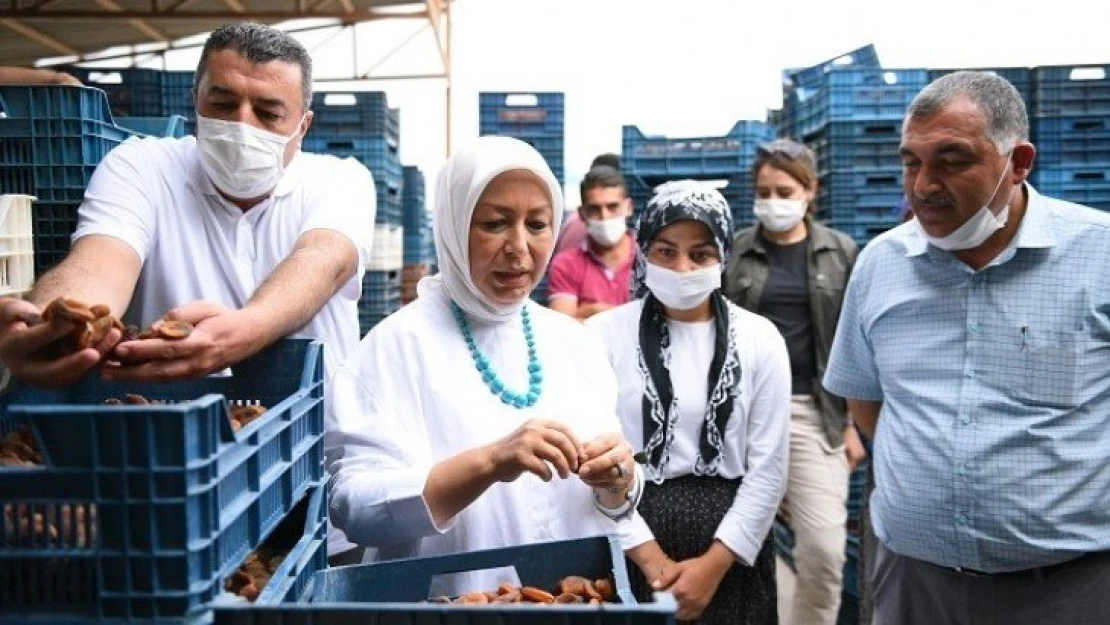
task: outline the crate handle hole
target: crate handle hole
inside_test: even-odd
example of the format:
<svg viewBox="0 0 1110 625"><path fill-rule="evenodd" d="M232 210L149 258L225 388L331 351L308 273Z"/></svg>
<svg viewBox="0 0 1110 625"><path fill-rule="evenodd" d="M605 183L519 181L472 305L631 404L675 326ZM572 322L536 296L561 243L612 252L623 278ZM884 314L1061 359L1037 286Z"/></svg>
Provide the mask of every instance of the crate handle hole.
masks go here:
<svg viewBox="0 0 1110 625"><path fill-rule="evenodd" d="M460 576L477 572L488 573L492 572L496 574L498 583L508 583L519 587L521 582L514 566L504 566L437 574L432 576L430 586L426 592L427 599L434 599L431 592L432 588L441 587L443 583L448 587L454 587L459 589L460 595L472 592L496 592L497 588L472 588L461 584Z"/></svg>
<svg viewBox="0 0 1110 625"><path fill-rule="evenodd" d="M1106 179L1105 173L1100 172L1083 172L1075 174L1074 179L1078 181L1102 181Z"/></svg>
<svg viewBox="0 0 1110 625"><path fill-rule="evenodd" d="M123 78L121 72L90 72L86 81L97 84L110 84L119 85L123 84Z"/></svg>
<svg viewBox="0 0 1110 625"><path fill-rule="evenodd" d="M508 94L505 99L505 105L513 107L517 106L524 107L535 107L539 105L538 97L534 94Z"/></svg>
<svg viewBox="0 0 1110 625"><path fill-rule="evenodd" d="M323 102L325 106L353 106L357 105L357 99L354 93L329 93L324 96Z"/></svg>
<svg viewBox="0 0 1110 625"><path fill-rule="evenodd" d="M1089 80L1106 80L1106 73L1103 67L1081 67L1079 68L1075 68L1070 72L1069 77L1070 80L1080 81Z"/></svg>

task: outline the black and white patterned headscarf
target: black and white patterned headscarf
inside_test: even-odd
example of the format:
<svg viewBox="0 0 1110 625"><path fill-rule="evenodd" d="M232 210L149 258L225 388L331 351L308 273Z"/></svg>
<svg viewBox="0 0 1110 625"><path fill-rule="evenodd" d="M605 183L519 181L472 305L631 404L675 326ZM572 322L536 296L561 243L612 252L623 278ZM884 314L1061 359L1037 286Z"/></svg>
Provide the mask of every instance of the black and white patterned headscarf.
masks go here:
<svg viewBox="0 0 1110 625"><path fill-rule="evenodd" d="M717 190L691 179L660 184L639 221L637 236L639 247L634 269L632 288L634 297L645 299L639 327L639 366L645 389L642 405L644 449L648 456L647 475L656 483L662 483L675 433L677 420L677 403L670 377L670 337L663 306L651 293L644 282L648 252L656 236L669 225L682 220L693 220L705 224L713 237L722 265L729 258L732 236L732 217L728 204ZM723 433L731 415L741 373L735 338L737 324L719 288L710 297L716 331L713 359L709 370L707 408L699 438L699 454L693 471L697 475L716 475L719 467Z"/></svg>

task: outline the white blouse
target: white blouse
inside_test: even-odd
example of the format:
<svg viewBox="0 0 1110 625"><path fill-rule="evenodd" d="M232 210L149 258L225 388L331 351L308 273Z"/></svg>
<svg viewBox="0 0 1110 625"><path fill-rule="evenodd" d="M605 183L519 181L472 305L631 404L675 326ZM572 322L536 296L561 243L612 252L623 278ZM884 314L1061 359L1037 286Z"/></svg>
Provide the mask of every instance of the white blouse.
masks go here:
<svg viewBox="0 0 1110 625"><path fill-rule="evenodd" d="M744 478L734 501L714 535L748 565L753 563L769 531L786 487L789 439L791 376L788 353L783 339L771 321L729 303L730 316L737 326L735 334L741 373L732 414L723 433L724 442L717 474L725 479ZM671 340L669 369L678 407L675 437L663 477L672 478L693 474L698 452L698 443L707 405L707 378L712 358L716 329L713 322L683 323L667 321ZM636 450L644 445L642 407L644 383L639 366L639 324L643 301L637 300L592 317L586 325L600 333L619 382L618 411L625 436ZM626 549L653 539L651 531L639 515L621 523L622 539Z"/></svg>
<svg viewBox="0 0 1110 625"><path fill-rule="evenodd" d="M326 458L333 476L329 508L332 522L355 544L379 548L379 559L453 553L538 542L618 533L618 524L595 509L592 490L573 474L563 481L556 472L549 484L527 472L512 483L496 483L444 527L436 527L422 494L431 467L440 461L507 436L530 418L552 419L568 425L583 443L603 433L621 431L615 410L616 382L600 344L574 319L528 302L538 354L544 376L540 400L530 408L518 409L503 404L483 382L450 311L447 297L438 286L375 327L361 342L355 358L339 369L327 389L328 428L325 437ZM497 325L470 325L477 344L507 387L521 393L528 389L528 356L520 317ZM497 573L468 576L432 590L437 594L453 594L458 590L492 589L509 578Z"/></svg>

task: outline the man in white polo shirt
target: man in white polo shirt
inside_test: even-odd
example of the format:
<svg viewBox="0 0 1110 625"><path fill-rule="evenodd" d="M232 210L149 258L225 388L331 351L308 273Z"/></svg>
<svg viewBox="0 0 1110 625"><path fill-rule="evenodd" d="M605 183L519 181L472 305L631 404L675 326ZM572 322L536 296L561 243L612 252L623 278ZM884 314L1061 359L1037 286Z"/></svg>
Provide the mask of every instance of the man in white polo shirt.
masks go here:
<svg viewBox="0 0 1110 625"><path fill-rule="evenodd" d="M0 358L16 378L40 386L65 387L98 365L107 379L166 380L195 377L224 369L285 336L320 338L325 342L325 373L359 343L357 304L372 239L376 198L372 174L355 160L299 152L301 141L311 123L311 59L303 46L282 31L255 24L232 24L212 33L205 46L196 75L197 138L131 140L113 150L98 167L87 189L69 256L40 279L26 301L0 297ZM43 348L70 331L64 324L33 324L41 308L59 295L110 306L112 312L143 328L164 315L192 321L196 330L182 341L152 340L119 344L116 330L99 345L60 359L45 357ZM352 548L339 531L330 530L329 551L337 554Z"/></svg>
<svg viewBox="0 0 1110 625"><path fill-rule="evenodd" d="M103 376L114 379L165 380L194 377L224 369L287 335L325 340L326 363L345 356L359 341L357 305L375 217L375 194L371 173L355 161L299 152L301 141L311 123L311 61L305 48L284 32L256 24L233 24L214 32L205 45L196 75L197 138L131 140L113 150L98 167L87 190L69 256L40 279L26 301L0 298L0 357L17 378L41 386L63 387L101 364ZM98 346L61 359L44 358L42 348L69 330L54 324L31 324L41 307L59 295L108 305L113 313L144 327L166 314L193 322L196 331L183 341L150 340L116 345L120 337L116 331Z"/></svg>

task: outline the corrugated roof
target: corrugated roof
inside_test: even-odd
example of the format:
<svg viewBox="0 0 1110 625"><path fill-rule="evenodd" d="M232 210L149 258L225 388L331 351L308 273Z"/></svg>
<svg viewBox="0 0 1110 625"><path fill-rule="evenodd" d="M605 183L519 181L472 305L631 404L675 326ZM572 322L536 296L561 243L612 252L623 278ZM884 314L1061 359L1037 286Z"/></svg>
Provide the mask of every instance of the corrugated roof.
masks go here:
<svg viewBox="0 0 1110 625"><path fill-rule="evenodd" d="M335 18L347 23L366 21L390 16L391 11L401 10L408 15L426 15L426 3L412 0L5 0L0 6L0 65L30 65L39 59L62 56L80 56L102 51L113 46L167 43L213 30L229 22L245 20L267 23L309 18Z"/></svg>

